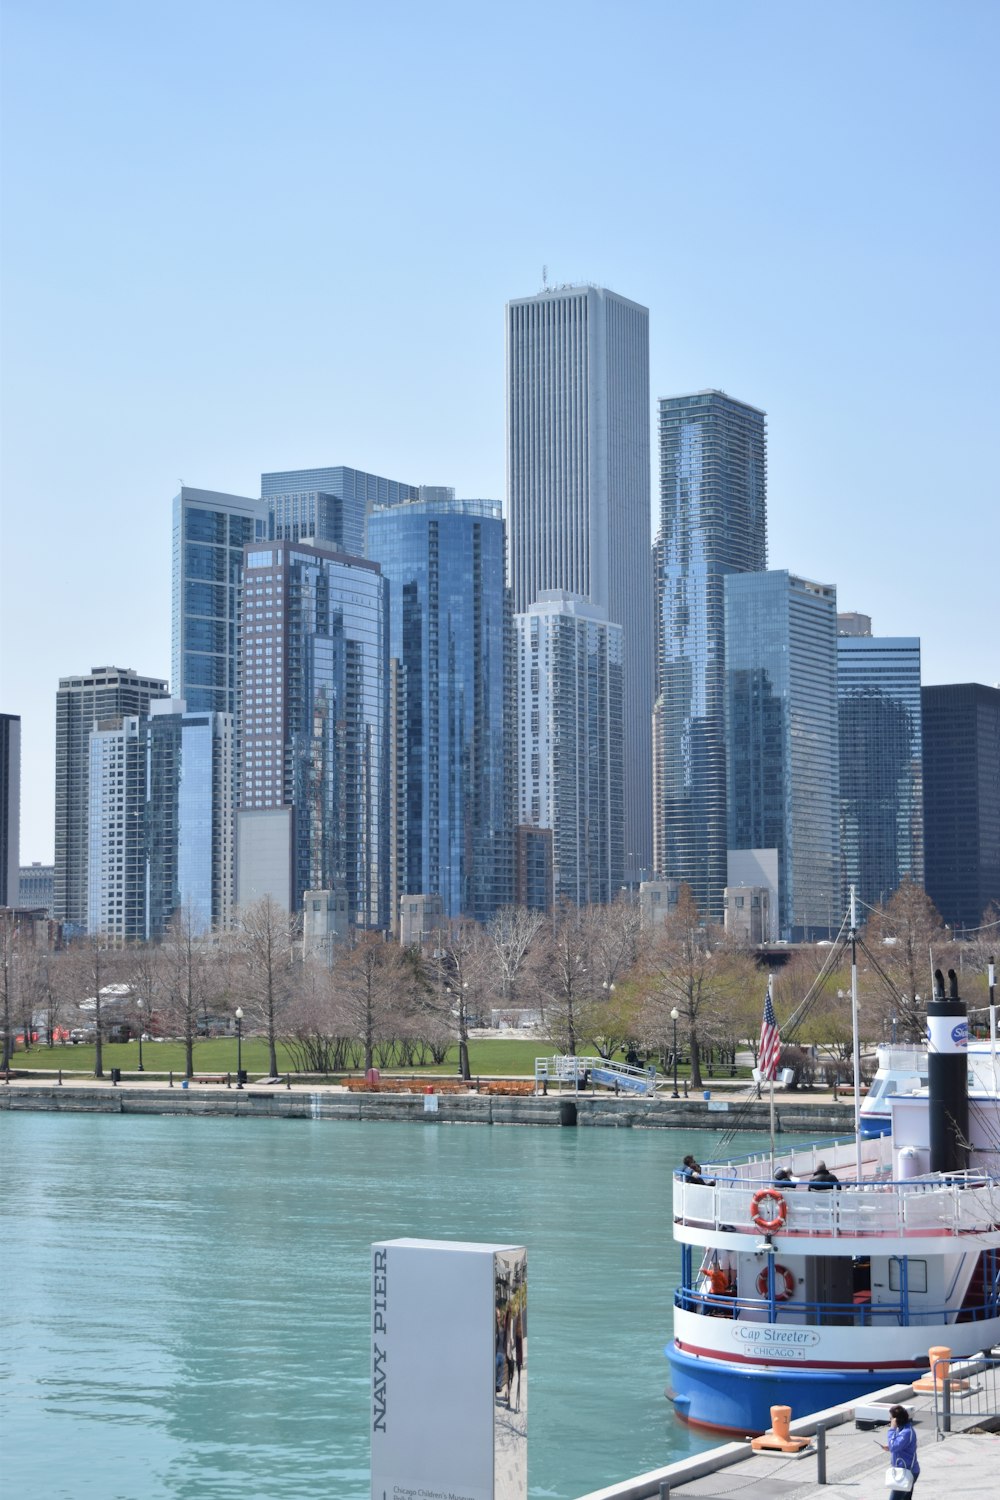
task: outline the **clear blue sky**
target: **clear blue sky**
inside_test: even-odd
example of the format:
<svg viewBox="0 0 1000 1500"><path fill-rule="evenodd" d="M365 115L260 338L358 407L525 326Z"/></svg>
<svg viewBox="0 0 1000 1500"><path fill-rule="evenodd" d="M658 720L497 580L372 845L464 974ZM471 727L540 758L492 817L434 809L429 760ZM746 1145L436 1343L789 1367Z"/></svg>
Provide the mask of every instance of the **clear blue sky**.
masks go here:
<svg viewBox="0 0 1000 1500"><path fill-rule="evenodd" d="M51 859L56 679L108 662L169 675L170 502L179 482L253 495L263 469L342 463L475 495L504 494L503 303L552 281L598 281L650 307L653 397L715 385L768 410L770 563L838 586L840 607L872 613L877 633L922 636L925 682L999 680L997 452L997 65L1000 7L994 0L702 3L349 5L309 0L176 0L3 0L3 709L23 715L22 860Z"/></svg>

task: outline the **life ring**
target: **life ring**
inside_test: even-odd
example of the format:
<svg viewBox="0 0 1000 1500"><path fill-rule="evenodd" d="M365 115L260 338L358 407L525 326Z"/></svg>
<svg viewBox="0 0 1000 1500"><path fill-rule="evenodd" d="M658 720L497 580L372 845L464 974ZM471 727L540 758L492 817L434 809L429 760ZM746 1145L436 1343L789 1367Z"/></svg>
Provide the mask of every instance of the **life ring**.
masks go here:
<svg viewBox="0 0 1000 1500"><path fill-rule="evenodd" d="M757 1191L751 1200L750 1211L752 1220L762 1231L771 1232L777 1230L784 1224L787 1216L787 1204L779 1191L771 1186ZM764 1199L773 1200L775 1205L775 1215L770 1219L764 1219L759 1212L759 1207Z"/></svg>
<svg viewBox="0 0 1000 1500"><path fill-rule="evenodd" d="M783 1301L792 1297L796 1286L794 1274L787 1268L775 1262L774 1269L775 1295L775 1301ZM766 1266L761 1269L757 1278L756 1285L758 1293L762 1296L768 1296L768 1271Z"/></svg>

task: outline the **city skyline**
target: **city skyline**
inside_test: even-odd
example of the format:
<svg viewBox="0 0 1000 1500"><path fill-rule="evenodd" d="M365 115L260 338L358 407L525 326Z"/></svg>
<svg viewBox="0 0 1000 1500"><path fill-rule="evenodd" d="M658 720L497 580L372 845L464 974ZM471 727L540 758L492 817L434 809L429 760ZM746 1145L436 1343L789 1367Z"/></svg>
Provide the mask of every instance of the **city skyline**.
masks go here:
<svg viewBox="0 0 1000 1500"><path fill-rule="evenodd" d="M634 3L610 34L579 22L589 9L555 5L562 47L525 56L520 40L536 19L522 3L456 28L450 6L383 18L321 7L244 9L222 0L206 14L185 6L131 18L102 0L82 12L13 3L5 16L5 161L2 710L23 720L22 863L52 860L53 698L59 678L111 660L167 679L170 661L170 499L184 483L254 497L261 474L335 462L498 497L504 490L503 304L534 289L587 279L650 307L650 398L718 386L768 411L770 564L836 583L842 608L872 612L885 635L921 637L925 684L1000 679L995 621L994 293L996 97L991 74L1000 25L995 5L968 3L958 28L944 6L886 0L833 12L772 1L727 13ZM664 58L712 58L711 70L674 68L664 91ZM381 107L370 109L371 59L378 57ZM617 106L607 116L591 106L611 83ZM339 108L327 108L325 81L336 66ZM533 108L511 108L512 72Z"/></svg>

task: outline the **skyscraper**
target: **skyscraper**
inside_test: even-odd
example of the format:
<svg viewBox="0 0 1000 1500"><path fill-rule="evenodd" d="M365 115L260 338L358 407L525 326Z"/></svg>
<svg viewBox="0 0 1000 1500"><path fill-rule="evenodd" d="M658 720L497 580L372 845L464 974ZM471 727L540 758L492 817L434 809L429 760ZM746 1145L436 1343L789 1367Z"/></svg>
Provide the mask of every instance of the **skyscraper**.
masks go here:
<svg viewBox="0 0 1000 1500"><path fill-rule="evenodd" d="M974 683L923 687L922 692L925 858L925 888L945 922L957 928L978 926L989 904L1000 906L1000 688Z"/></svg>
<svg viewBox="0 0 1000 1500"><path fill-rule="evenodd" d="M237 853L237 900L245 906L268 894L291 912L301 911L304 893L346 889L348 921L361 928L384 928L388 922L388 679L386 582L376 564L305 543L278 542L248 546L245 554L240 626L239 797Z"/></svg>
<svg viewBox="0 0 1000 1500"><path fill-rule="evenodd" d="M155 940L166 934L175 917L180 916L193 934L226 929L231 923L235 896L233 754L234 718L228 714L188 711L182 700L169 699L151 703L140 729L146 799L143 822L147 877L146 936Z"/></svg>
<svg viewBox="0 0 1000 1500"><path fill-rule="evenodd" d="M245 544L254 540L257 524L266 520L267 508L261 500L184 487L173 500L172 612L172 689L192 712L236 713L236 632L238 591Z"/></svg>
<svg viewBox="0 0 1000 1500"><path fill-rule="evenodd" d="M390 584L390 655L396 661L395 726L402 743L396 751L399 779L395 840L398 888L402 894L440 896L445 916L485 920L513 898L512 804L513 796L511 677L513 639L509 594L505 585L505 535L498 502L455 500L437 503L419 500L375 511L369 521L369 551L382 567Z"/></svg>
<svg viewBox="0 0 1000 1500"><path fill-rule="evenodd" d="M920 886L924 881L922 737L921 719L920 642L918 638L877 637L856 633L859 616L851 616L846 622L851 633L843 633L843 617L838 617L838 676L842 908L852 884L862 902L873 906L888 899L906 876Z"/></svg>
<svg viewBox="0 0 1000 1500"><path fill-rule="evenodd" d="M653 694L652 597L648 551L650 526L648 309L600 287L560 287L506 305L507 475L513 609L521 614L547 589L574 593L599 607L623 632L624 854L627 878L633 882L649 871L652 855L650 714Z"/></svg>
<svg viewBox="0 0 1000 1500"><path fill-rule="evenodd" d="M555 898L583 905L611 902L621 889L623 872L622 630L619 625L608 622L603 611L571 594L543 590L538 600L515 618L519 747L517 823L551 830Z"/></svg>
<svg viewBox="0 0 1000 1500"><path fill-rule="evenodd" d="M728 574L763 571L767 565L766 510L766 413L717 391L709 391L659 400L661 526L654 547L655 615L657 680L653 728L654 786L654 865L660 876L688 883L703 915L721 923L727 872L724 580Z"/></svg>
<svg viewBox="0 0 1000 1500"><path fill-rule="evenodd" d="M0 907L18 906L20 878L20 780L21 758L21 721L19 716L0 713Z"/></svg>
<svg viewBox="0 0 1000 1500"><path fill-rule="evenodd" d="M183 701L166 698L152 701L145 716L126 716L120 725L95 728L90 737L88 931L119 941L160 940L179 915L194 934L227 928L233 912L233 876L232 715L187 712Z"/></svg>
<svg viewBox="0 0 1000 1500"><path fill-rule="evenodd" d="M55 834L54 917L81 932L85 930L88 918L88 874L90 766L90 735L95 726L119 729L126 715L142 715L152 700L167 696L167 681L139 676L134 670L110 666L94 668L89 675L60 679L56 705Z"/></svg>
<svg viewBox="0 0 1000 1500"><path fill-rule="evenodd" d="M337 548L357 557L367 557L367 521L375 507L393 505L418 497L417 487L344 466L329 466L320 468L270 472L261 475L261 495L270 514L269 529L260 535L289 540L314 540L318 545Z"/></svg>
<svg viewBox="0 0 1000 1500"><path fill-rule="evenodd" d="M777 849L779 899L778 926L782 940L811 942L839 928L840 882L838 843L838 759L836 589L780 571L726 575L724 586L725 648L725 720L728 773L727 801L730 850Z"/></svg>

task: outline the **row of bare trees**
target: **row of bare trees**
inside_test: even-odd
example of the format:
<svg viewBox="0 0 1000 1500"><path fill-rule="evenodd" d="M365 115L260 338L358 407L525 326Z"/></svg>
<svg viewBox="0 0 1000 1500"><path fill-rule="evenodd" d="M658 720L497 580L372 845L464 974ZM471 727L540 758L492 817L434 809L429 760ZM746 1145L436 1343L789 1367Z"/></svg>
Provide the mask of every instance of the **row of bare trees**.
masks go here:
<svg viewBox="0 0 1000 1500"><path fill-rule="evenodd" d="M463 920L442 924L422 950L408 950L371 932L335 949L331 963L303 960L296 922L268 899L247 908L225 937L200 937L181 919L162 944L114 948L91 936L56 954L19 943L17 929L0 924L0 986L6 1066L19 1032L30 1046L35 1031L50 1044L60 1027L81 1024L80 1001L88 1000L99 1077L113 1007L115 1020L183 1039L187 1074L191 1075L198 1038L241 1006L247 1030L266 1040L271 1074L277 1074L279 1043L289 1049L298 1070L319 1073L441 1060L457 1044L459 1073L469 1077L469 1031L493 1010L512 1019L524 1008L536 1013L536 1031L558 1052L610 1056L629 1048L668 1067L675 1035L690 1064L692 1085L700 1088L706 1055L734 1059L738 1045L756 1046L766 979L758 954L704 921L689 890L682 886L677 906L656 927L642 928L638 906L627 900L591 909L566 906L547 917L518 907L502 910L485 926ZM862 1031L866 1041L920 1038L933 967L957 967L963 973L963 994L972 1008L985 1003L983 976L998 928L984 930L981 941L954 942L923 890L907 881L885 906L866 913L861 960ZM775 1008L783 1021L811 990L814 1002L797 1040L822 1048L833 1058L851 1055L848 958L819 947L797 951L775 975Z"/></svg>

